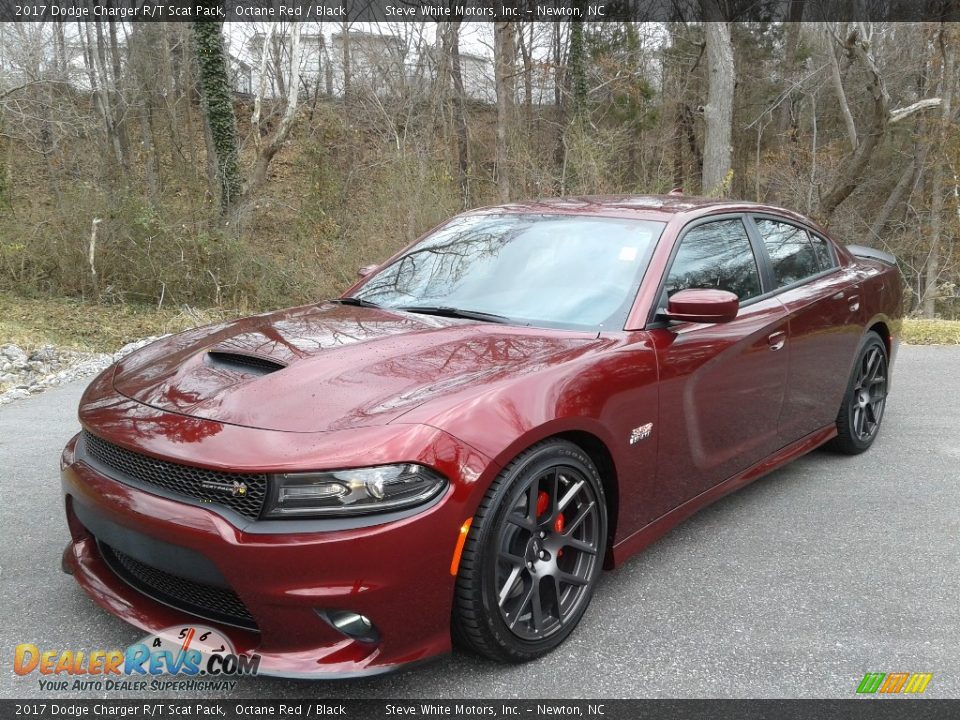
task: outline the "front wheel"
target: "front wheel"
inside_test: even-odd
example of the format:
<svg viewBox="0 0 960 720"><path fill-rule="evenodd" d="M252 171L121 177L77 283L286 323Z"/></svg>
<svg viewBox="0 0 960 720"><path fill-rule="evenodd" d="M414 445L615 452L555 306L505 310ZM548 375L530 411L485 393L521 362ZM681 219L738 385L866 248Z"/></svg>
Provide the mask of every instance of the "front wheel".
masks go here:
<svg viewBox="0 0 960 720"><path fill-rule="evenodd" d="M568 637L585 613L603 565L607 527L607 510L600 476L590 458L576 445L560 439L544 441L528 450L507 466L490 487L476 514L461 557L453 614L454 637L457 643L493 659L508 662L529 661L550 651Z"/></svg>
<svg viewBox="0 0 960 720"><path fill-rule="evenodd" d="M870 447L878 434L884 411L887 394L889 365L885 344L875 332L869 332L862 342L837 419L838 434L833 443L833 447L846 454L853 455L861 453Z"/></svg>

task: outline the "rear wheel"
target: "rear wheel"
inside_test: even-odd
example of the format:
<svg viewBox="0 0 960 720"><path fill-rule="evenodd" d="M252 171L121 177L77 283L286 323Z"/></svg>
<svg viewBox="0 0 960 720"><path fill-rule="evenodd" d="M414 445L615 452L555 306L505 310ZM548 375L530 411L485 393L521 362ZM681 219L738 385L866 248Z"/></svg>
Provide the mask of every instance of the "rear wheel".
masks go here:
<svg viewBox="0 0 960 720"><path fill-rule="evenodd" d="M488 491L475 516L462 554L456 589L453 620L455 641L467 648L499 661L521 662L537 658L559 645L572 632L585 612L602 568L606 539L607 517L604 493L597 469L580 447L560 439L546 441L531 448L507 466Z"/></svg>
<svg viewBox="0 0 960 720"><path fill-rule="evenodd" d="M838 436L833 442L833 446L843 453L852 455L862 453L871 446L878 434L884 411L888 384L888 359L885 344L875 332L869 332L862 342L837 419Z"/></svg>

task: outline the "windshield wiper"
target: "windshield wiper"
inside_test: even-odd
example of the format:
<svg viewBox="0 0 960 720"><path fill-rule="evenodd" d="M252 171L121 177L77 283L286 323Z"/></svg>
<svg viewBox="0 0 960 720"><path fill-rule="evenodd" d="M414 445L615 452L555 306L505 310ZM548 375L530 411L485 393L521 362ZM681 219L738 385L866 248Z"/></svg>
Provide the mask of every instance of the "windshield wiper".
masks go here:
<svg viewBox="0 0 960 720"><path fill-rule="evenodd" d="M478 311L468 310L445 306L398 306L400 307L390 308L407 312L455 318L471 319L485 322L500 323L506 323L511 322L510 318L500 315Z"/></svg>
<svg viewBox="0 0 960 720"><path fill-rule="evenodd" d="M329 302L347 305L371 308L381 308L382 306L374 302L356 297L345 297L343 298L332 299L327 302Z"/></svg>

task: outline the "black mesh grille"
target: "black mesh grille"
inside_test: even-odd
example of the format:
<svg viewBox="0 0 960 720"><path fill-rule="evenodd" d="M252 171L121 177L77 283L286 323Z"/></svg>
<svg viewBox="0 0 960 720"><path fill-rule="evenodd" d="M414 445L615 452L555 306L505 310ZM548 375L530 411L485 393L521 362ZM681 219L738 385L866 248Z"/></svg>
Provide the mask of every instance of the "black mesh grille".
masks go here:
<svg viewBox="0 0 960 720"><path fill-rule="evenodd" d="M252 355L227 351L208 351L208 358L220 365L234 366L242 370L253 370L262 374L266 374L283 369L287 366L280 362L267 359Z"/></svg>
<svg viewBox="0 0 960 720"><path fill-rule="evenodd" d="M130 451L108 442L84 430L84 454L108 471L119 473L122 477L110 476L122 481L123 476L179 494L228 507L245 516L254 519L259 517L267 492L267 478L265 474L244 474L224 472L193 467L156 459Z"/></svg>
<svg viewBox="0 0 960 720"><path fill-rule="evenodd" d="M99 546L102 556L113 571L136 590L163 603L197 616L215 621L257 630L256 622L240 598L231 590L207 585L183 578L145 564L101 542Z"/></svg>

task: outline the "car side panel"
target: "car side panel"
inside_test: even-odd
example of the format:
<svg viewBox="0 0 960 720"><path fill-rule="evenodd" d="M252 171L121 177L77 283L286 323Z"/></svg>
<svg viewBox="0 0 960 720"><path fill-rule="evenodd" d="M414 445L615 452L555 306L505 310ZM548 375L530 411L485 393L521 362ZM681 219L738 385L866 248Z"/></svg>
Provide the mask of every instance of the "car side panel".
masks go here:
<svg viewBox="0 0 960 720"><path fill-rule="evenodd" d="M781 292L778 297L787 309L789 321L790 373L779 423L780 444L785 445L834 421L840 406L856 351L863 333L863 288L858 282L860 277L852 267L842 267L837 270Z"/></svg>

